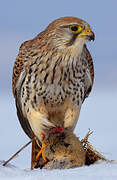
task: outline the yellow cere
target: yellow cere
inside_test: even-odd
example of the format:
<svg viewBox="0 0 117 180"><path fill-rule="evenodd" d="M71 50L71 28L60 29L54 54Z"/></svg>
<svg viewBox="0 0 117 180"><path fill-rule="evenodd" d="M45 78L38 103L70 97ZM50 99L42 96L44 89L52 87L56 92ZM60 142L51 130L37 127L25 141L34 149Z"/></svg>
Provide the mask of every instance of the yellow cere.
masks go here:
<svg viewBox="0 0 117 180"><path fill-rule="evenodd" d="M83 27L76 25L71 25L70 27L70 31L74 33L80 33L83 29Z"/></svg>
<svg viewBox="0 0 117 180"><path fill-rule="evenodd" d="M88 29L84 30L81 34L81 36L84 35L82 36L86 35L91 32L91 29Z"/></svg>

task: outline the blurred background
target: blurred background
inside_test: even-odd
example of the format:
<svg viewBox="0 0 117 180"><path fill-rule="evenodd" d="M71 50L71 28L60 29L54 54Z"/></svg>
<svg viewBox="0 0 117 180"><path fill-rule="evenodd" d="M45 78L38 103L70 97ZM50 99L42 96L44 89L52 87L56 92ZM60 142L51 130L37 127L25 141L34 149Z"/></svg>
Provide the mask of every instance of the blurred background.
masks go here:
<svg viewBox="0 0 117 180"><path fill-rule="evenodd" d="M13 64L18 53L18 50L21 43L34 37L40 32L52 21L57 18L65 16L75 16L83 19L89 23L95 33L96 38L95 41L87 44L94 60L95 74L95 80L93 90L89 98L83 104L78 124L75 130L76 135L82 138L87 132L89 128L94 131L93 135L90 138L90 142L105 155L108 159L117 159L117 143L116 141L117 133L116 129L117 125L117 117L116 113L117 103L117 31L117 1L113 0L109 1L105 0L101 1L97 0L90 0L84 1L74 0L70 1L66 0L61 0L57 1L53 0L49 1L30 0L19 0L21 1L11 0L9 1L5 0L0 2L0 123L0 160L6 160L23 145L29 140L21 128L17 119L15 105L11 85ZM30 167L30 148L28 147L11 163L20 167Z"/></svg>

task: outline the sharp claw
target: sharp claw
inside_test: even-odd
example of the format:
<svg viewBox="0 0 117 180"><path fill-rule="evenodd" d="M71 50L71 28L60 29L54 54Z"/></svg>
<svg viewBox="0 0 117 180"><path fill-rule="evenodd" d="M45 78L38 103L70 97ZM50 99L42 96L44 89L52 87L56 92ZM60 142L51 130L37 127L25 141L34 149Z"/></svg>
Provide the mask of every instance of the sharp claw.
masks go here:
<svg viewBox="0 0 117 180"><path fill-rule="evenodd" d="M44 161L45 164L47 161L46 156L45 158L44 148L46 147L46 143L44 142L42 142L42 146L40 151L38 153L36 157L37 162L42 154L42 157Z"/></svg>

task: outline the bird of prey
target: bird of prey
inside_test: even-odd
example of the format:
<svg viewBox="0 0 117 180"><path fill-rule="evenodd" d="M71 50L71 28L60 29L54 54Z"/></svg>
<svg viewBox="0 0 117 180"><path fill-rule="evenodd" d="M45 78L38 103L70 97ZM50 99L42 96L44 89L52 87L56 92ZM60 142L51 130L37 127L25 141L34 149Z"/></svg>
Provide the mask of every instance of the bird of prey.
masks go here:
<svg viewBox="0 0 117 180"><path fill-rule="evenodd" d="M19 53L16 59L13 70L12 84L13 92L15 98L18 117L22 127L27 135L32 139L33 135L37 137L42 144L41 151L37 155L37 160L41 155L46 163L46 159L43 152L44 147L46 146L44 142L45 140L51 132L62 132L66 129L72 133L77 123L82 103L91 91L94 79L94 69L91 55L86 45L86 41L90 41L95 39L95 36L88 23L78 18L74 17L63 17L53 21L53 22L48 25L46 29L37 35L34 39L24 42L19 49Z"/></svg>

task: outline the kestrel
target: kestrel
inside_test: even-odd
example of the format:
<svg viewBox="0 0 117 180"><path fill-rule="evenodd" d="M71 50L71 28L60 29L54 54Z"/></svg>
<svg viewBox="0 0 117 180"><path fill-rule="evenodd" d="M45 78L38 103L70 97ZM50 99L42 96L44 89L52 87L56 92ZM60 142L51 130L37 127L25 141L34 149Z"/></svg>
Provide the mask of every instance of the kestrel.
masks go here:
<svg viewBox="0 0 117 180"><path fill-rule="evenodd" d="M91 29L88 23L78 18L74 17L63 17L56 20L49 24L45 30L37 35L34 39L24 42L19 49L19 53L16 59L13 70L12 86L15 99L16 100L17 114L22 127L27 135L31 138L35 136L39 139L42 144L42 150L37 154L37 159L40 157L41 153L45 162L46 162L46 158L44 156L43 149L45 146L45 140L51 132L62 132L66 129L72 132L74 129L78 120L79 115L81 106L85 99L89 94L92 88L94 77L94 69L91 55L90 54L85 43L88 41L94 40L94 34Z"/></svg>

